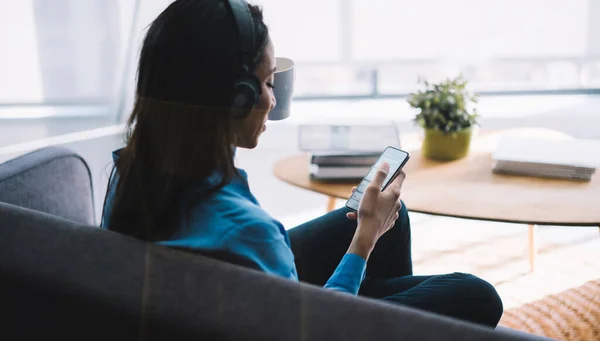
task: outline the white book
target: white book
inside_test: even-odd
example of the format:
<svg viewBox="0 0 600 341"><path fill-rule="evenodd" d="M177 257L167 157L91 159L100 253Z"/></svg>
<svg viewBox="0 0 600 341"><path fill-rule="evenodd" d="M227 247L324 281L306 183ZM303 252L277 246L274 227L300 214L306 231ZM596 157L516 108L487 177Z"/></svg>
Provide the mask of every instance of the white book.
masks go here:
<svg viewBox="0 0 600 341"><path fill-rule="evenodd" d="M398 130L394 122L381 122L373 120L364 119L361 123L352 122L336 123L307 123L299 125L298 134L298 146L300 150L308 152L325 152L329 151L340 152L377 152L381 153L386 147L390 146L400 147L400 140Z"/></svg>
<svg viewBox="0 0 600 341"><path fill-rule="evenodd" d="M593 169L600 167L600 140L575 139L555 140L512 136L503 138L499 143L491 157L496 161L507 161L534 164L538 164L541 168L547 165L555 165Z"/></svg>

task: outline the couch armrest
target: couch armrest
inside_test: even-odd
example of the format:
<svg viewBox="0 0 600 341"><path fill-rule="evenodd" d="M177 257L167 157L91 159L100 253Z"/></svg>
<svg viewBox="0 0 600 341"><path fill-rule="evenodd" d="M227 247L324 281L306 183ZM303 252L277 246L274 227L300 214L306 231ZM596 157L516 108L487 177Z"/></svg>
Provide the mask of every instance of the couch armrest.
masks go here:
<svg viewBox="0 0 600 341"><path fill-rule="evenodd" d="M80 223L94 225L95 221L92 180L88 165L83 158L71 150L63 147L46 147L18 157L0 164L0 201L61 217Z"/></svg>

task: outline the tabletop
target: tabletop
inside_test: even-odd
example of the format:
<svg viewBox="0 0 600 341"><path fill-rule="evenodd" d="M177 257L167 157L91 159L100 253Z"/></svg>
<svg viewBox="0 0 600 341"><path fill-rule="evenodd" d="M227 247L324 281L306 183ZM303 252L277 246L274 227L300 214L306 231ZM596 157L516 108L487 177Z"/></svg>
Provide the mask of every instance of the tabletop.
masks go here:
<svg viewBox="0 0 600 341"><path fill-rule="evenodd" d="M590 181L577 181L499 174L493 174L491 152L502 136L509 134L524 134L528 136L561 136L560 132L537 128L520 128L479 134L474 137L470 153L466 158L448 162L435 161L422 157L419 150L419 137L415 134L404 134L401 144L401 148L410 152L411 158L403 169L407 176L402 189L402 199L410 211L438 215L472 219L540 225L600 226L600 177L597 172ZM336 198L347 199L351 193L351 188L360 181L346 182L323 182L310 180L308 168L309 162L307 153L301 153L279 160L274 166L273 171L276 177L289 184Z"/></svg>

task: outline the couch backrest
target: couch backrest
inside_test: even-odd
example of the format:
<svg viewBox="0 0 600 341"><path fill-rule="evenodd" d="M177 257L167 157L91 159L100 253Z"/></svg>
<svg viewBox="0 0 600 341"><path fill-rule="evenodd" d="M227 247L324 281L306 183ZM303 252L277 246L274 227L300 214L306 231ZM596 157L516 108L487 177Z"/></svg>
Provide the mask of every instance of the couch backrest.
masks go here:
<svg viewBox="0 0 600 341"><path fill-rule="evenodd" d="M83 158L70 149L52 146L40 149L0 164L0 201L11 204L36 210L82 223L89 224L95 224L92 181L87 163Z"/></svg>
<svg viewBox="0 0 600 341"><path fill-rule="evenodd" d="M205 257L146 243L102 229L84 225L31 210L0 203L0 310L2 317L2 335L10 335L12 339L155 340L438 340L516 340L521 338L413 310L293 282Z"/></svg>

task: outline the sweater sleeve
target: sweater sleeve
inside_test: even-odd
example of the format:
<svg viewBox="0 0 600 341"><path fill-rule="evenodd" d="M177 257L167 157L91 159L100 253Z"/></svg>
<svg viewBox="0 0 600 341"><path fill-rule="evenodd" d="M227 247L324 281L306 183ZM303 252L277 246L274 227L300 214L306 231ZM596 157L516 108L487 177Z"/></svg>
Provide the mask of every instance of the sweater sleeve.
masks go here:
<svg viewBox="0 0 600 341"><path fill-rule="evenodd" d="M328 289L349 293L357 296L361 284L364 279L366 271L366 260L360 256L355 254L345 254L340 263L324 287Z"/></svg>

